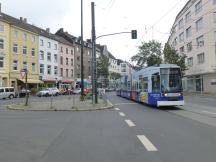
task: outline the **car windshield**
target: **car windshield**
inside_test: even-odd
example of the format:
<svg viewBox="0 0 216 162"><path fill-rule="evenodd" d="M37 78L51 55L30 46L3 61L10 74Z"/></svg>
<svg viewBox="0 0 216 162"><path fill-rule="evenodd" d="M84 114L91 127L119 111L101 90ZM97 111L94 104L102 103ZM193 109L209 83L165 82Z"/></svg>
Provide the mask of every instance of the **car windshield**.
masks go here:
<svg viewBox="0 0 216 162"><path fill-rule="evenodd" d="M181 92L182 91L181 74L180 69L178 68L175 68L171 69L161 69L161 91L166 93L169 92L173 93L177 92Z"/></svg>

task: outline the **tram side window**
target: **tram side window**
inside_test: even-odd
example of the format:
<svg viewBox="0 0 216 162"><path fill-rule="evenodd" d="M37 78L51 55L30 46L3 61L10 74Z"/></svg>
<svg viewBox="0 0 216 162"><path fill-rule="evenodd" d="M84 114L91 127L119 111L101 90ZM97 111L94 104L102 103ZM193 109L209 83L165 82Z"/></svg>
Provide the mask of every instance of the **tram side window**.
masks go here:
<svg viewBox="0 0 216 162"><path fill-rule="evenodd" d="M152 78L152 92L160 92L160 76L158 75L153 75Z"/></svg>
<svg viewBox="0 0 216 162"><path fill-rule="evenodd" d="M144 92L148 92L148 78L146 77L144 78L143 79L143 90Z"/></svg>

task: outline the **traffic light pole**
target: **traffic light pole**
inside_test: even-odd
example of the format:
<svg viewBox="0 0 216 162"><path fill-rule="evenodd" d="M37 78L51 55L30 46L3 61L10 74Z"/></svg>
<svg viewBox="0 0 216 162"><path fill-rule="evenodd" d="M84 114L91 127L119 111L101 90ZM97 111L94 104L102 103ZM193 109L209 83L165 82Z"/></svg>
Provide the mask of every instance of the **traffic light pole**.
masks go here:
<svg viewBox="0 0 216 162"><path fill-rule="evenodd" d="M84 47L83 38L83 0L81 0L81 100L85 99L84 98L84 74L83 69L84 71L83 64L83 45Z"/></svg>

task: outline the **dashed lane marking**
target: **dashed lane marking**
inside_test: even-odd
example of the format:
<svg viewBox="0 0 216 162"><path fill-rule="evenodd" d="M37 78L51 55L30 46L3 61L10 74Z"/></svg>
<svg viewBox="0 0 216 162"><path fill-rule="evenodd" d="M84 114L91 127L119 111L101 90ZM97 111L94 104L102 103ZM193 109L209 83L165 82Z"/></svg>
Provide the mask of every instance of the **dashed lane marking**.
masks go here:
<svg viewBox="0 0 216 162"><path fill-rule="evenodd" d="M125 120L125 122L129 125L127 126L132 127L137 126L130 120Z"/></svg>
<svg viewBox="0 0 216 162"><path fill-rule="evenodd" d="M119 112L119 115L124 117L126 115L122 112Z"/></svg>
<svg viewBox="0 0 216 162"><path fill-rule="evenodd" d="M119 111L120 109L119 108L115 108L115 110Z"/></svg>
<svg viewBox="0 0 216 162"><path fill-rule="evenodd" d="M148 138L144 135L137 135L138 138L147 150L148 151L158 151L156 147L152 144L150 140L148 140Z"/></svg>

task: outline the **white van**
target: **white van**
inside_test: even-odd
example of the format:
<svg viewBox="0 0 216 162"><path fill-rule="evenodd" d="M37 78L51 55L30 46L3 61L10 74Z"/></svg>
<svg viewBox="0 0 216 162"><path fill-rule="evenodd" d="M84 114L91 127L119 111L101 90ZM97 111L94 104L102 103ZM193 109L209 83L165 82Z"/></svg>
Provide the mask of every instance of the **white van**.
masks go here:
<svg viewBox="0 0 216 162"><path fill-rule="evenodd" d="M11 99L15 97L15 91L14 87L0 87L0 99L3 99L7 98Z"/></svg>

